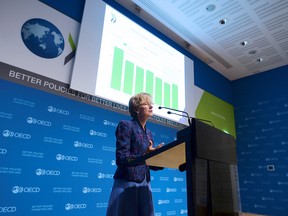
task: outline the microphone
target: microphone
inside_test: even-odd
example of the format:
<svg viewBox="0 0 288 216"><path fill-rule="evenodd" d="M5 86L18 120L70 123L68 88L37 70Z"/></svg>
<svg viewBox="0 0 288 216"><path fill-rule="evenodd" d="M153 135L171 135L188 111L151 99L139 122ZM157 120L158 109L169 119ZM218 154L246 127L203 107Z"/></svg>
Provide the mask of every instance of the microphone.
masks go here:
<svg viewBox="0 0 288 216"><path fill-rule="evenodd" d="M172 110L177 112L170 112L172 111L167 111L167 114L171 115L169 114L177 115L183 117L187 117L188 119L189 126L193 125L192 124L191 119L193 118L191 117L190 117L188 113L184 111L174 109L166 107L162 107L160 106L157 108L161 109L163 108ZM211 125L211 126L215 127L215 126L212 121L204 119L198 118L194 118L197 120L210 123ZM175 113L178 112L185 113L185 115L177 113Z"/></svg>
<svg viewBox="0 0 288 216"><path fill-rule="evenodd" d="M167 111L167 114L171 115L169 114L177 115L183 117L188 117L185 115L183 115L175 112Z"/></svg>
<svg viewBox="0 0 288 216"><path fill-rule="evenodd" d="M158 109L166 109L174 111L185 114L185 115L178 114L170 111L166 112L169 114L173 114L178 115L184 117L186 117L188 119L188 123L190 127L192 124L191 119L188 113L188 112L180 110L174 109L172 108L159 106Z"/></svg>

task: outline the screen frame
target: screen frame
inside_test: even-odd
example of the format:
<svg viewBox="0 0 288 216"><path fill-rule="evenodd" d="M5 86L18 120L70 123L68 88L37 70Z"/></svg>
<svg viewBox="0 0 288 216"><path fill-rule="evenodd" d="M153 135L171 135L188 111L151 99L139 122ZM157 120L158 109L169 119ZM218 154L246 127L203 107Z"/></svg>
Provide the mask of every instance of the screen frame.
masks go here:
<svg viewBox="0 0 288 216"><path fill-rule="evenodd" d="M105 10L107 4L103 1L86 0L82 20L74 65L71 77L70 88L99 97L118 103L125 105L128 105L128 101L124 103L111 98L95 94L97 78L97 70L99 66L99 61L101 49L102 33L99 29L103 29L105 14ZM133 20L120 11L114 8L119 13L125 16L137 25L138 25L157 37L165 43L179 52L184 56L185 72L185 76L184 80L185 84L185 106L180 108L180 109L191 115L189 116L194 116L195 110L195 104L193 103L194 81L194 62L180 51L168 43L149 29L138 23ZM187 124L187 118L179 115L168 114L166 109L158 110L158 107L154 107L154 114L158 116L172 120L180 123ZM95 32L95 28L99 30Z"/></svg>

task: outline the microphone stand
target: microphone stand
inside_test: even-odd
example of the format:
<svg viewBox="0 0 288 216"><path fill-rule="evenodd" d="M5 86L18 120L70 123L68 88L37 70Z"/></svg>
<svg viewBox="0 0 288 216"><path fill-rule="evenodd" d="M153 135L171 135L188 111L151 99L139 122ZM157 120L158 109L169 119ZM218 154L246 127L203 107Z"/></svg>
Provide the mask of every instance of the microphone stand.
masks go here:
<svg viewBox="0 0 288 216"><path fill-rule="evenodd" d="M161 109L165 109L172 110L178 112L186 114L184 115L186 116L175 113L173 113L170 111L166 112L169 114L174 114L179 115L183 117L185 117L189 120L188 121L189 126L192 126L191 118L190 117L188 113L189 112L184 111L171 108L167 107L162 107L160 106L157 108Z"/></svg>
<svg viewBox="0 0 288 216"><path fill-rule="evenodd" d="M168 115L172 114L188 118L188 123L190 127L192 125L192 121L193 117L190 117L188 113L187 112L174 109L170 108L162 107L160 108L159 106L159 109L165 108L166 109L174 110L175 112L168 111L167 110L167 114L170 114ZM194 118L197 120L210 123L211 125L211 126L215 127L212 121L204 119L198 118ZM184 115L177 113L176 112L179 112L187 114L185 115Z"/></svg>

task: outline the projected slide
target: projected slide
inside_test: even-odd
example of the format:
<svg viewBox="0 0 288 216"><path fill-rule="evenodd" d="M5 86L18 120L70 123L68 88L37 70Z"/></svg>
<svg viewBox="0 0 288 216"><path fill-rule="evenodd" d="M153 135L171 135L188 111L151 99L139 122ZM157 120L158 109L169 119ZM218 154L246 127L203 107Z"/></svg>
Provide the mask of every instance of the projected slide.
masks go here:
<svg viewBox="0 0 288 216"><path fill-rule="evenodd" d="M154 114L177 121L181 121L181 116L167 114L167 110L160 110L156 108L159 106L188 111L192 116L193 103L192 96L194 81L194 70L193 61L171 46L144 28L122 14L102 1L86 0L77 48L74 66L71 79L71 88L115 102L120 104L127 105L131 96L140 92L146 92L151 94L155 103ZM186 105L188 100L190 108ZM182 121L187 123L187 118Z"/></svg>
<svg viewBox="0 0 288 216"><path fill-rule="evenodd" d="M155 104L165 106L172 107L176 109L180 107L184 108L185 89L184 82L184 74L185 70L184 63L184 56L180 53L150 33L110 7L106 6L102 37L97 80L96 83L95 94L103 96L110 99L112 94L116 98L122 98L126 104L130 97L136 93L144 91L149 93L153 96Z"/></svg>

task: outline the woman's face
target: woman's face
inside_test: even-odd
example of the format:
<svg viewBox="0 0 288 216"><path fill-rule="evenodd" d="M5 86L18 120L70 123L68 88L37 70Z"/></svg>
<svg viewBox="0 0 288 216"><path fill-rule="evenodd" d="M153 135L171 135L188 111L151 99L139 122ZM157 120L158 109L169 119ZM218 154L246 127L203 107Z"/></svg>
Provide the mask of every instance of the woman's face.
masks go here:
<svg viewBox="0 0 288 216"><path fill-rule="evenodd" d="M143 103L139 105L138 110L139 114L138 112L138 117L141 118L148 118L152 116L153 116L153 103L152 103L148 101L149 102L143 102Z"/></svg>

